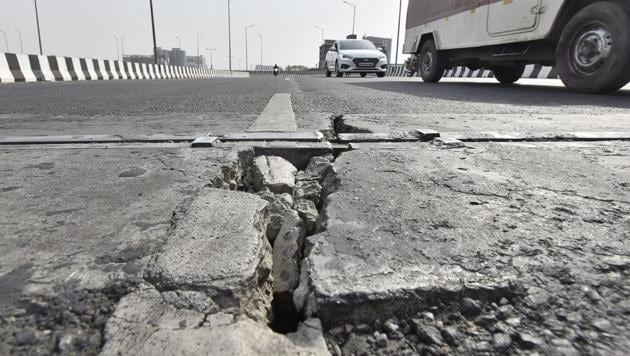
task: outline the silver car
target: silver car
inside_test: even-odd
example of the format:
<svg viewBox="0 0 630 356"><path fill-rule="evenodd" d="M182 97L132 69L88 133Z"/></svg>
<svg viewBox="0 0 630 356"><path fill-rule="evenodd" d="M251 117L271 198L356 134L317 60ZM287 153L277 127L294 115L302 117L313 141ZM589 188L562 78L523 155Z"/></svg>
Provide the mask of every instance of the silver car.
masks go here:
<svg viewBox="0 0 630 356"><path fill-rule="evenodd" d="M372 43L366 40L339 40L331 47L326 56L326 76L330 77L334 71L337 77L342 77L344 73L358 73L363 77L370 73L374 73L379 77L385 77L388 67L386 55Z"/></svg>

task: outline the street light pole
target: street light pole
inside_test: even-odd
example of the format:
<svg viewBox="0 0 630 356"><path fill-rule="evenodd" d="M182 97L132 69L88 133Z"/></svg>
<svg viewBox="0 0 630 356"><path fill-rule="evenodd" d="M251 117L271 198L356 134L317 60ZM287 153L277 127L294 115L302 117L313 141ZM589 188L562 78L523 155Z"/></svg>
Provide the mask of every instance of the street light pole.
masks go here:
<svg viewBox="0 0 630 356"><path fill-rule="evenodd" d="M324 29L322 27L316 26L315 27L315 28L321 31L321 39L322 37L321 41L323 45L324 43Z"/></svg>
<svg viewBox="0 0 630 356"><path fill-rule="evenodd" d="M0 28L0 32L2 32L4 37L5 42L6 52L9 52L9 49L7 36L5 31L1 29Z"/></svg>
<svg viewBox="0 0 630 356"><path fill-rule="evenodd" d="M34 0L35 9L36 21L37 25L38 37L39 43L40 55L43 55L42 41L41 38L40 24L39 20L38 9L37 0Z"/></svg>
<svg viewBox="0 0 630 356"><path fill-rule="evenodd" d="M352 34L355 34L355 30L356 16L356 8L357 8L356 4L354 4L344 0L343 2L348 5L352 7L353 7L353 25Z"/></svg>
<svg viewBox="0 0 630 356"><path fill-rule="evenodd" d="M395 61L395 65L399 65L398 64L399 44L400 40L401 17L402 13L402 0L400 0L399 5L399 11L398 26L397 39L396 50Z"/></svg>
<svg viewBox="0 0 630 356"><path fill-rule="evenodd" d="M126 36L124 33L121 37L121 60L124 61L124 40Z"/></svg>
<svg viewBox="0 0 630 356"><path fill-rule="evenodd" d="M153 0L150 0L151 21L152 23L153 42L154 56L154 64L158 64L158 56L156 38L155 23L154 19Z"/></svg>
<svg viewBox="0 0 630 356"><path fill-rule="evenodd" d="M114 39L115 39L116 47L116 51L117 57L116 55L116 60L119 60L120 56L120 50L118 41L118 37L115 35L113 35Z"/></svg>
<svg viewBox="0 0 630 356"><path fill-rule="evenodd" d="M207 52L208 50L210 54L210 68L212 71L213 67L213 51L217 51L216 50L215 48L206 48Z"/></svg>
<svg viewBox="0 0 630 356"><path fill-rule="evenodd" d="M181 49L181 39L177 36L176 35L176 39L178 42L178 48Z"/></svg>
<svg viewBox="0 0 630 356"><path fill-rule="evenodd" d="M22 34L20 30L16 28L15 31L18 32L19 39L20 45L20 52L23 53L24 53L23 46L22 38Z"/></svg>
<svg viewBox="0 0 630 356"><path fill-rule="evenodd" d="M250 25L245 28L245 47L246 51L245 58L246 66L246 70L249 71L248 58L248 30L251 28L255 27L257 25Z"/></svg>
<svg viewBox="0 0 630 356"><path fill-rule="evenodd" d="M232 70L232 50L231 31L231 5L230 7L231 0L227 0L228 10L228 24L229 54L229 67L230 73Z"/></svg>
<svg viewBox="0 0 630 356"><path fill-rule="evenodd" d="M200 58L199 41L200 37L204 36L202 35L204 34L198 34L197 37L197 60L198 68L200 68L201 67Z"/></svg>
<svg viewBox="0 0 630 356"><path fill-rule="evenodd" d="M262 34L259 34L261 46L260 57L261 66L261 70L263 70L263 38Z"/></svg>

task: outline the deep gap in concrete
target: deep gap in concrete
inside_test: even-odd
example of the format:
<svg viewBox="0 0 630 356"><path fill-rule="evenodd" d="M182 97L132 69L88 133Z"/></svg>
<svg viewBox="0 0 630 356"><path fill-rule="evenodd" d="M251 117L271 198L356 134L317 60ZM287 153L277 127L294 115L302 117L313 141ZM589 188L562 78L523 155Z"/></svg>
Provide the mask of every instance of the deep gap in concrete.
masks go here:
<svg viewBox="0 0 630 356"><path fill-rule="evenodd" d="M302 262L307 253L306 238L323 231L322 217L328 195L333 192L328 182L336 182L336 175L333 167L335 159L340 155L341 151L322 156L312 155L305 157L304 161L308 162L305 166L293 167L296 171L294 183L295 187L291 190L290 202L287 213L299 216L298 226L303 226L303 230L298 235L297 248L293 262L297 265L298 284L287 290L276 291L275 285L282 282L277 279L273 281L274 290L270 313L268 315L268 325L274 332L285 334L296 332L300 324L313 315L309 315L297 309L294 299L294 293L300 285L301 270ZM278 188L271 188L262 186L256 170L256 159L263 157L268 164L272 157L283 160L280 156L257 155L253 149L239 152L236 166L224 168L224 177L212 184L216 187L228 190L237 190L260 196L271 205L287 196L289 192L270 191ZM278 242L280 234L290 229L293 222L284 215L281 219L281 226L276 226L275 237L268 228L267 236L272 248L274 260L281 248ZM279 272L276 268L286 268L286 266L277 265L275 260L272 268L278 274L286 271ZM318 161L319 166L313 168L311 162ZM304 211L303 205L310 207L308 211ZM272 170L271 175L282 175ZM270 213L270 226L274 223ZM292 164L286 160L285 164Z"/></svg>

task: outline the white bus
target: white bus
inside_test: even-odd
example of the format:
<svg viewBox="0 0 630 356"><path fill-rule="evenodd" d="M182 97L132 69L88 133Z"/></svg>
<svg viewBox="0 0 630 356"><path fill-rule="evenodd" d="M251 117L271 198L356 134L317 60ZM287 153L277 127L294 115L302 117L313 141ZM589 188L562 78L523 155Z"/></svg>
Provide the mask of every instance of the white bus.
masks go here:
<svg viewBox="0 0 630 356"><path fill-rule="evenodd" d="M496 79L502 83L513 83L521 77L527 64L539 64L556 67L560 77L567 87L578 92L595 93L604 93L616 91L630 81L630 0L409 0L404 53L413 55L409 69L419 72L425 82L438 82L446 69L463 64L473 70L485 68L494 70Z"/></svg>

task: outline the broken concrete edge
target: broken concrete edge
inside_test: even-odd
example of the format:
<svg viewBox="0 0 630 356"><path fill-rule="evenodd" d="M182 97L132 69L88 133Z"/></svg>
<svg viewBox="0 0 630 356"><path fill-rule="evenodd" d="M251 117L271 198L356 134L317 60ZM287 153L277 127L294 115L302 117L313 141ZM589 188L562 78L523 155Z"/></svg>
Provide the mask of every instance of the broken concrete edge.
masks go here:
<svg viewBox="0 0 630 356"><path fill-rule="evenodd" d="M358 290L351 293L329 293L319 290L310 284L309 289L311 295L306 299L312 304L307 306L310 310L314 310L324 326L325 330L349 324L371 323L377 319L384 320L394 315L414 315L440 303L448 303L452 305L458 305L466 298L492 303L497 303L503 298L516 299L525 294L522 288L510 279L501 282L491 281L484 283L471 283L453 284L450 288L430 289L420 287L410 288L402 286L392 290L370 290L362 291Z"/></svg>
<svg viewBox="0 0 630 356"><path fill-rule="evenodd" d="M219 136L219 139L223 142L254 142L261 141L268 142L279 141L302 142L322 142L324 135L320 132L313 131L315 132L255 132L233 133L229 133ZM212 137L212 134L208 135Z"/></svg>
<svg viewBox="0 0 630 356"><path fill-rule="evenodd" d="M159 334L161 339L174 339L169 348L175 352L187 350L189 343L182 343L181 337L190 338L181 333L196 333L201 329L211 332L212 320L219 318L221 313L228 313L235 323L247 323L261 332L269 333L285 344L285 352L305 354L328 354L319 319L307 318L297 326L297 332L284 335L273 334L267 325L271 294L271 273L255 273L244 282L250 293L241 294L235 293L231 289L212 286L212 280L200 279L198 283L207 285L198 285L194 278L187 273L182 274L174 283L167 283L162 279L165 275L153 269L170 238L173 246L179 246L188 234L177 236L177 232L184 220L190 217L190 209L203 194L212 191L218 194L217 187L225 194L251 194L240 192L228 192L228 190L243 190L253 193L253 163L256 157L254 148L245 146L233 147L231 159L222 169L223 176L213 178L211 183L200 189L197 195L182 202L175 210L165 242L151 257L151 263L145 274L145 287L162 296L161 308L176 308L178 313L183 313L183 319L176 322L188 324L189 317L196 321L189 325L178 324L176 328L171 328L175 320L149 321L151 331L145 335L146 328L141 322L115 326L119 322L129 323L127 319L111 317L107 323L108 331L103 354L116 354L127 347L138 344L141 350L154 344L150 339ZM266 250L254 270L271 270L271 248ZM267 246L266 228L267 218L258 220L256 229ZM227 346L236 348L225 352L237 351L242 345L233 340L234 343ZM253 195L251 199L261 202L261 206L267 206L266 202ZM273 350L258 348L258 352L268 353ZM303 255L303 243L301 243L299 254L301 259ZM116 308L117 313L125 304L121 302ZM129 296L138 292L137 288L129 292ZM196 264L185 268L200 268ZM159 328L163 322L166 330ZM142 340L133 339L142 335ZM157 312L164 317L164 312Z"/></svg>
<svg viewBox="0 0 630 356"><path fill-rule="evenodd" d="M5 146L9 145L13 146L24 145L57 145L80 144L108 144L131 143L187 143L192 142L197 138L189 136L155 135L68 135L64 136L27 136L5 137L0 137L0 145Z"/></svg>

